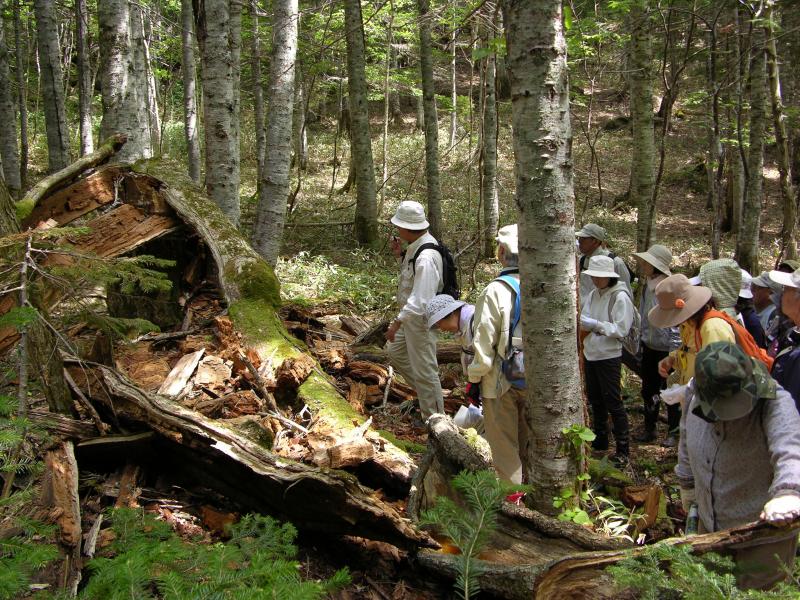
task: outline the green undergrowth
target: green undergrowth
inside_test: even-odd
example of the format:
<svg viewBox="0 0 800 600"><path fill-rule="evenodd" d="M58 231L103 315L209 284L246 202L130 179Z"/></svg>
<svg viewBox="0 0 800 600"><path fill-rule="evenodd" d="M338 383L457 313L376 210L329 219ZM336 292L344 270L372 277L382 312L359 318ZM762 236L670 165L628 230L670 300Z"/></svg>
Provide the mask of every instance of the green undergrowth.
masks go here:
<svg viewBox="0 0 800 600"><path fill-rule="evenodd" d="M377 430L380 435L391 443L405 452L411 454L423 454L426 450L426 446L415 442L399 439L393 434L391 432L384 430Z"/></svg>
<svg viewBox="0 0 800 600"><path fill-rule="evenodd" d="M734 572L734 564L731 558L713 553L709 553L698 556L693 555L689 545L657 545L648 547L634 556L625 559L608 569L620 592L631 589L640 600L654 600L665 598L680 600L724 600L795 599L800 598L800 560L796 561L789 581L780 584L771 591L742 590L737 587Z"/></svg>
<svg viewBox="0 0 800 600"><path fill-rule="evenodd" d="M167 524L140 510L117 509L110 516L116 538L103 554L88 563L89 580L79 597L87 599L118 600L134 598L162 598L171 600L280 598L285 599L311 599L322 598L349 583L350 577L346 568L337 572L329 579L311 581L302 579L295 545L296 531L291 524L281 524L267 516L248 515L229 529L231 539L225 543L189 543L178 537Z"/></svg>

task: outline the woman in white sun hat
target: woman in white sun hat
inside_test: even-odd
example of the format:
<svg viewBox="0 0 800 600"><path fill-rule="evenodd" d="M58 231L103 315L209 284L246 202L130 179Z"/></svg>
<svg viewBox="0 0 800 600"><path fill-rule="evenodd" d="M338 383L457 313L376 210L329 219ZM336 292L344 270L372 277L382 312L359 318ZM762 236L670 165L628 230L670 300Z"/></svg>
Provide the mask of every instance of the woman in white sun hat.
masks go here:
<svg viewBox="0 0 800 600"><path fill-rule="evenodd" d="M454 298L447 294L438 294L426 305L426 321L429 328L454 334L455 339L461 345L461 364L465 375L474 355L472 326L475 306Z"/></svg>
<svg viewBox="0 0 800 600"><path fill-rule="evenodd" d="M584 300L580 319L581 329L589 333L584 340L583 352L585 360L585 385L592 412L592 426L596 437L592 444L595 450L607 451L609 444L607 423L609 412L612 419L615 444L615 453L613 460L619 464L627 463L629 451L629 423L621 397L620 382L621 372L622 340L628 333L633 323L635 310L627 284L620 280L614 268L614 260L607 256L591 256L584 274L591 278L594 287Z"/></svg>
<svg viewBox="0 0 800 600"><path fill-rule="evenodd" d="M639 308L641 323L641 344L642 354L640 374L642 382L641 391L644 409L644 430L634 439L645 443L655 440L660 404L658 400L661 390L666 389L666 379L659 374L658 363L680 345L680 334L677 327L656 327L648 320L648 313L657 303L655 292L657 285L671 274L672 252L666 247L655 243L645 252L633 253L638 264L639 272L644 279L644 289ZM663 445L673 448L677 443L677 434L680 422L680 405L667 405L668 433Z"/></svg>

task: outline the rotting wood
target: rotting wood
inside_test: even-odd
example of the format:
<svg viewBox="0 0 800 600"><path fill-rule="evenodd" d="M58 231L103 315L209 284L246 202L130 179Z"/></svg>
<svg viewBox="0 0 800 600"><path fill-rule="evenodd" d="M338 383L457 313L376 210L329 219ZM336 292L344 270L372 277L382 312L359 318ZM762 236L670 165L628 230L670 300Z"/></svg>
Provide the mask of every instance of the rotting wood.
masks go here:
<svg viewBox="0 0 800 600"><path fill-rule="evenodd" d="M58 509L58 516L56 522L59 528L61 542L70 548L80 548L82 533L81 526L80 499L78 493L78 467L75 459L74 448L71 441L65 441L45 453L45 475L42 488L43 504Z"/></svg>
<svg viewBox="0 0 800 600"><path fill-rule="evenodd" d="M356 466L373 458L375 453L374 446L366 438L362 438L354 440L349 440L331 447L327 449L328 461L327 465L334 469Z"/></svg>
<svg viewBox="0 0 800 600"><path fill-rule="evenodd" d="M158 390L158 393L167 396L176 396L184 389L195 370L205 351L206 350L202 349L183 356L173 368Z"/></svg>
<svg viewBox="0 0 800 600"><path fill-rule="evenodd" d="M340 315L339 319L343 330L357 337L366 331L370 328L370 323L364 319L356 315Z"/></svg>
<svg viewBox="0 0 800 600"><path fill-rule="evenodd" d="M119 166L114 165L105 167L67 187L45 197L35 206L29 216L22 222L23 228L35 227L38 223L52 219L61 227L98 208L113 203L116 198L114 181L122 178L123 174Z"/></svg>
<svg viewBox="0 0 800 600"><path fill-rule="evenodd" d="M363 487L351 476L336 470L324 471L314 467L284 460L220 423L181 406L161 396L147 393L135 386L113 369L101 365L90 367L94 377L102 381L110 396L102 394L92 399L114 408L119 417L146 425L166 438L191 449L186 459L199 461L209 482L223 485L226 492L249 504L251 509L283 516L304 529L333 533L346 533L389 542L403 548L437 545L425 533L417 531L390 505L375 497L371 491Z"/></svg>
<svg viewBox="0 0 800 600"><path fill-rule="evenodd" d="M299 355L301 356L288 358L282 362L276 371L275 378L279 389L296 389L306 380L315 368L315 363L313 359L306 355Z"/></svg>
<svg viewBox="0 0 800 600"><path fill-rule="evenodd" d="M116 153L127 140L127 136L123 134L115 134L102 142L100 146L92 153L84 156L62 169L42 179L26 193L20 202L28 202L36 205L42 197L50 193L56 188L76 178L86 171L103 163Z"/></svg>
<svg viewBox="0 0 800 600"><path fill-rule="evenodd" d="M82 392L80 388L75 382L67 370L63 368L63 376L68 385L78 398L81 405L89 414L97 429L101 435L107 434L110 430L110 426L103 422L99 414L91 403Z"/></svg>
<svg viewBox="0 0 800 600"><path fill-rule="evenodd" d="M140 473L140 469L138 465L127 463L123 469L119 484L119 492L115 504L115 508L134 508L138 506L137 500L141 491L137 486Z"/></svg>
<svg viewBox="0 0 800 600"><path fill-rule="evenodd" d="M64 438L80 441L98 436L98 432L95 425L86 421L82 421L58 414L45 409L29 409L28 416L29 420L38 426L47 429L48 431Z"/></svg>
<svg viewBox="0 0 800 600"><path fill-rule="evenodd" d="M385 349L372 346L366 347L354 345L353 346L353 361L365 361L386 364L389 362L387 353ZM450 342L448 343L439 343L437 346L437 360L439 364L460 363L460 358L461 348L459 344Z"/></svg>
<svg viewBox="0 0 800 600"><path fill-rule="evenodd" d="M97 540L103 521L103 514L99 513L96 517L84 541L83 555L89 558L93 558L96 548Z"/></svg>

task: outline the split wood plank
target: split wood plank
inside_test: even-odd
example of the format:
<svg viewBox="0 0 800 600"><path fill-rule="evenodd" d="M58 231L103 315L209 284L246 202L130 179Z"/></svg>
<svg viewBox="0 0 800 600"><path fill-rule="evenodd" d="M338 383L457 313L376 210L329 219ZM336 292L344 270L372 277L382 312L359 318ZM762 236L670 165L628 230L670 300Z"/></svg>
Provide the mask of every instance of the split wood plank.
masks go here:
<svg viewBox="0 0 800 600"><path fill-rule="evenodd" d="M197 367L199 362L205 351L203 348L197 351L183 356L174 367L162 384L157 393L167 396L176 396L183 390Z"/></svg>
<svg viewBox="0 0 800 600"><path fill-rule="evenodd" d="M50 432L70 439L79 440L84 440L92 438L98 435L96 427L91 423L71 418L57 413L53 413L46 409L29 409L28 414L28 418L38 426L45 428Z"/></svg>
<svg viewBox="0 0 800 600"><path fill-rule="evenodd" d="M80 548L82 533L81 525L80 502L78 491L78 469L72 442L66 441L59 444L53 449L46 452L45 457L45 463L46 473L43 485L43 504L55 508L57 515L56 522L59 528L63 544L72 548Z"/></svg>

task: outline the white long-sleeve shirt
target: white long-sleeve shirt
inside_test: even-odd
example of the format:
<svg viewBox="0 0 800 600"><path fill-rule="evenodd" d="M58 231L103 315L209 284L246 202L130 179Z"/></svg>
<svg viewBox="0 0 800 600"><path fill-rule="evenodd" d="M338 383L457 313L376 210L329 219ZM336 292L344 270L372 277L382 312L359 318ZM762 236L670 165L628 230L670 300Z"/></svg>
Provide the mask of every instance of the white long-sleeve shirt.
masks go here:
<svg viewBox="0 0 800 600"><path fill-rule="evenodd" d="M620 281L613 287L600 290L595 287L584 301L581 315L594 319L598 322L594 330L585 338L583 352L586 360L595 361L620 357L622 353L622 340L627 334L633 322L635 309L629 294L627 286L624 282ZM609 303L614 297L614 305L609 308Z"/></svg>
<svg viewBox="0 0 800 600"><path fill-rule="evenodd" d="M583 272L588 268L589 259L593 256L608 256L612 253L607 248L599 247L592 253L588 255L582 255L583 266L579 275L580 301L584 304L587 297L594 288L591 278ZM614 269L618 276L620 282L624 282L630 291L630 274L623 259L618 255L613 258L614 264Z"/></svg>
<svg viewBox="0 0 800 600"><path fill-rule="evenodd" d="M397 319L402 322L414 317L424 317L425 307L430 300L443 289L443 265L441 253L434 249L427 249L422 251L416 261L415 268L411 263L418 248L425 243L439 243L431 234L427 232L409 245L402 260L398 284L397 303L400 309Z"/></svg>

